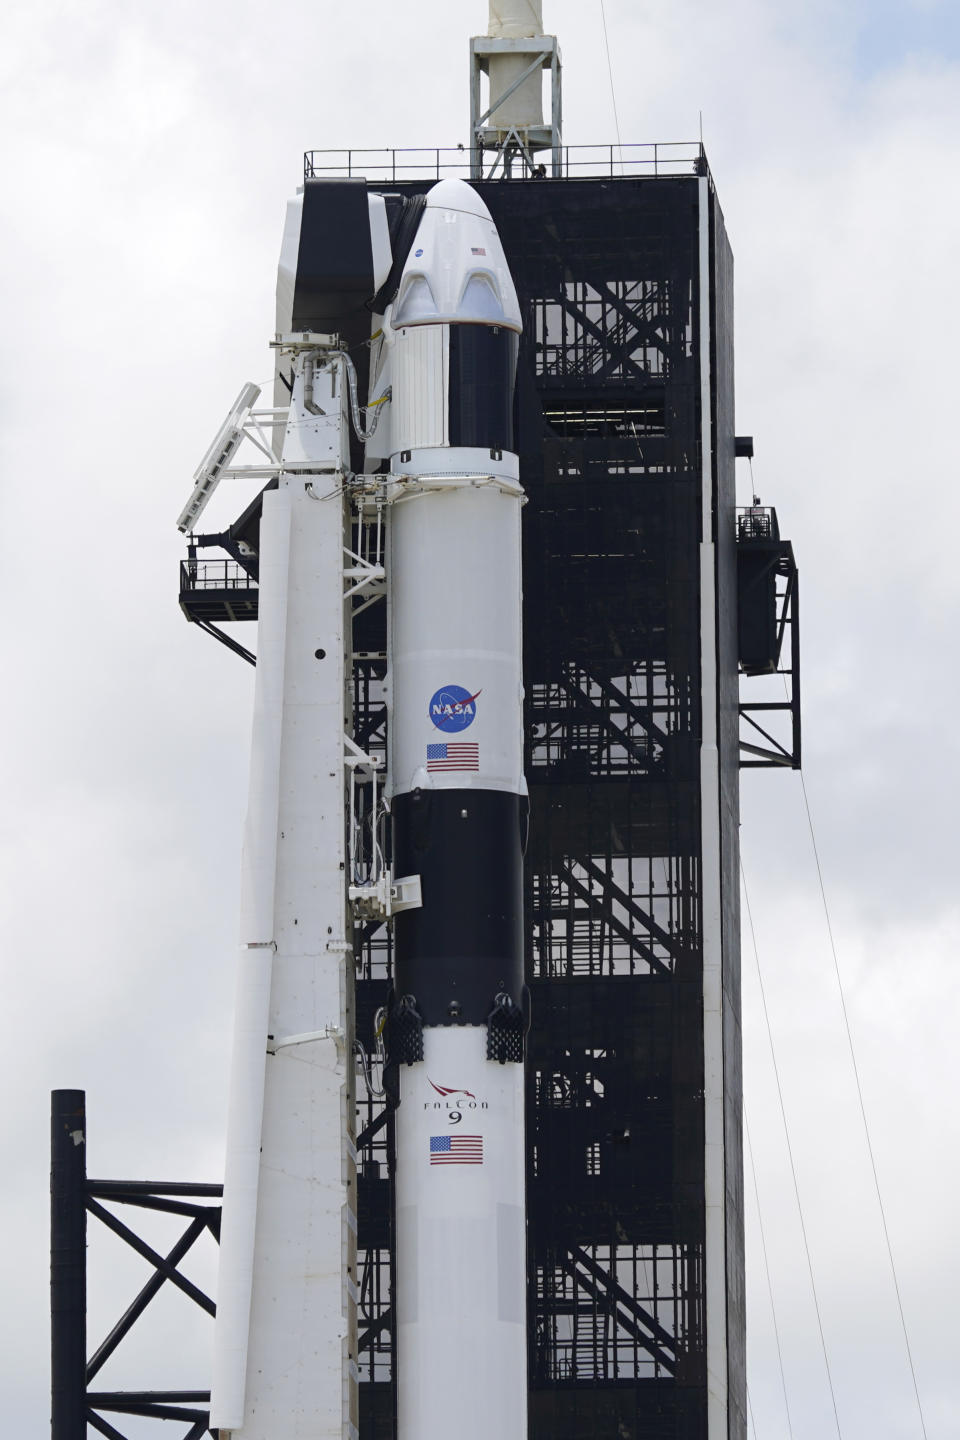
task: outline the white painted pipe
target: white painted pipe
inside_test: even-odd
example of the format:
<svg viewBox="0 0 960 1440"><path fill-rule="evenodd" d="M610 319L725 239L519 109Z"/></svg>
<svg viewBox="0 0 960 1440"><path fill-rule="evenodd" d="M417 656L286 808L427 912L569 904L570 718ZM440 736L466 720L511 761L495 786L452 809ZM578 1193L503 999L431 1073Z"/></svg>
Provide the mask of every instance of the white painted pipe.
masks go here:
<svg viewBox="0 0 960 1440"><path fill-rule="evenodd" d="M542 6L539 0L489 0L489 34L491 38L521 40L530 39L532 44L500 54L491 55L488 60L491 103L506 93L527 68L536 53L535 37L542 35ZM504 134L513 128L519 132L543 126L542 71L538 68L500 105L493 111L487 123Z"/></svg>
<svg viewBox="0 0 960 1440"><path fill-rule="evenodd" d="M489 20L488 33L491 37L514 38L533 36L543 34L542 13L542 0L489 0Z"/></svg>

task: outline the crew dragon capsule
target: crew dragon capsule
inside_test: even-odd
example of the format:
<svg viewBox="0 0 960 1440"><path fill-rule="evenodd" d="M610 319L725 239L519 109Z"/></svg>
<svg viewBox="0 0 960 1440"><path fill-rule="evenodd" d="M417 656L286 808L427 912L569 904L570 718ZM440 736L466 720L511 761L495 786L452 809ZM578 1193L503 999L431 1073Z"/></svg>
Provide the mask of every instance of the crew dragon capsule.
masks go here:
<svg viewBox="0 0 960 1440"><path fill-rule="evenodd" d="M395 873L420 875L422 905L395 918L394 1002L389 1021L390 1055L399 1065L399 1103L396 1115L396 1290L399 1440L446 1440L453 1427L464 1440L521 1440L526 1433L524 1138L523 1052L526 1023L523 976L522 863L528 804L522 767L521 510L523 500L513 428L513 400L521 315L496 225L476 191L460 180L443 180L430 191L373 359L371 394L393 393L386 422L367 447L368 464L386 456L393 474L418 477L407 497L391 507L389 536L388 761Z"/></svg>

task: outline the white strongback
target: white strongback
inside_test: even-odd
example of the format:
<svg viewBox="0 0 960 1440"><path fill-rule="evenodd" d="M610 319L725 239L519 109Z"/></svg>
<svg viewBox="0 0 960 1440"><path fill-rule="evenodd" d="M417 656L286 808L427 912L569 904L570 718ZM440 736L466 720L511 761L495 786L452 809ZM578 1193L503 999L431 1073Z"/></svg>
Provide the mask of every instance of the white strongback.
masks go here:
<svg viewBox="0 0 960 1440"><path fill-rule="evenodd" d="M244 852L241 957L230 1104L211 1423L240 1440L347 1440L356 1434L356 1202L352 1037L353 967L347 936L345 794L344 504L342 490L346 437L339 365L316 366L313 400L326 414L311 414L304 405L303 356L295 359L296 377L282 454L286 463L312 462L309 472L280 473L278 489L264 494L260 541L260 615L250 794Z"/></svg>

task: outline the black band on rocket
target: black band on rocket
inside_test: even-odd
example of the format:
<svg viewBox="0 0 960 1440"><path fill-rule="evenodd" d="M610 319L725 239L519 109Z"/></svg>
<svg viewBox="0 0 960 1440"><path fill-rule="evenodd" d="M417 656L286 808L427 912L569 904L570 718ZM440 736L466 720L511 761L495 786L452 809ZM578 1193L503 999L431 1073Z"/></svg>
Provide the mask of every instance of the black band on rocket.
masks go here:
<svg viewBox="0 0 960 1440"><path fill-rule="evenodd" d="M510 792L475 790L423 790L396 796L392 803L394 873L420 874L423 908L402 912L395 919L395 985L397 994L414 996L424 1025L485 1025L498 995L504 994L517 1004L523 992L522 833L525 829L528 800Z"/></svg>
<svg viewBox="0 0 960 1440"><path fill-rule="evenodd" d="M473 324L450 325L449 358L449 443L451 447L471 447L514 452L513 401L519 338L514 332L501 327Z"/></svg>

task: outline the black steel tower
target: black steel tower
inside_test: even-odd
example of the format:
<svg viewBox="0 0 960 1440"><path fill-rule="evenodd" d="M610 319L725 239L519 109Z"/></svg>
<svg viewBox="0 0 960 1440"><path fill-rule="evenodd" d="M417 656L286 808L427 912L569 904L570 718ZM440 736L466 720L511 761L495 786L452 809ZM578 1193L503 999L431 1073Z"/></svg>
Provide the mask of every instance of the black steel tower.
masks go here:
<svg viewBox="0 0 960 1440"><path fill-rule="evenodd" d="M799 765L797 584L791 546L778 538L775 513L755 505L737 513L733 462L753 449L733 428L733 261L712 180L702 152L683 175L534 180L475 182L497 223L524 310L517 417L524 490L525 767L531 790L531 828L526 860L526 970L532 1014L527 1075L530 1440L699 1440L746 1435L737 775L741 765ZM365 1115L360 1231L363 1260L364 1434L390 1437L389 1118ZM371 1017L388 989L387 934L368 934L357 1002ZM382 716L373 657L356 699L373 736ZM739 699L741 676L786 675L787 687ZM308 155L307 176L321 176L324 156ZM427 186L397 183L406 196Z"/></svg>

